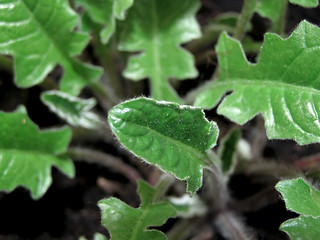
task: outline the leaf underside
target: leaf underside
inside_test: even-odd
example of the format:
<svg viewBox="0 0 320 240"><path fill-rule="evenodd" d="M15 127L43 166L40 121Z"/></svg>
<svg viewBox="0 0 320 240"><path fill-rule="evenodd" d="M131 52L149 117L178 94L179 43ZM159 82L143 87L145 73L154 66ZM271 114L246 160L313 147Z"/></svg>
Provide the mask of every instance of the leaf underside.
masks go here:
<svg viewBox="0 0 320 240"><path fill-rule="evenodd" d="M42 82L48 73L59 63L64 69L64 73L60 86L62 91L77 95L84 86L93 82L97 81L102 73L101 69L81 62L73 57L80 54L89 41L89 36L83 33L77 31L73 31L78 21L77 15L70 7L67 0L0 0L0 53L4 54L13 55L15 67L15 82L20 87L30 87Z"/></svg>
<svg viewBox="0 0 320 240"><path fill-rule="evenodd" d="M281 181L276 185L276 189L280 192L286 204L287 209L301 214L298 218L290 219L284 222L279 228L284 231L289 235L292 240L312 240L317 239L320 235L320 231L319 227L320 221L320 192L312 186L306 183L302 178L297 178L299 179L285 180Z"/></svg>
<svg viewBox="0 0 320 240"><path fill-rule="evenodd" d="M124 23L125 28L121 35L119 47L120 50L134 52L140 51L142 52L130 57L124 76L133 80L141 80L149 77L151 84L151 93L152 97L158 100L163 100L181 102L178 96L168 82L169 78L182 79L192 78L196 77L198 73L194 66L193 56L181 47L180 45L200 36L200 30L195 18L195 14L199 6L198 0L177 0L173 1L169 0L140 0L135 2L128 12L128 14Z"/></svg>
<svg viewBox="0 0 320 240"><path fill-rule="evenodd" d="M187 190L194 193L202 184L202 169L206 164L205 162L207 158L206 151L214 146L216 142L218 134L218 130L217 125L213 122L209 122L204 118L204 114L201 109L188 106L181 106L174 103L157 101L145 98L138 98L120 104L116 106L109 112L108 119L111 128L121 143L128 149L148 163L156 165L161 169L169 173L173 173L178 179L187 180L188 185Z"/></svg>
<svg viewBox="0 0 320 240"><path fill-rule="evenodd" d="M74 174L74 167L71 161L66 158L57 156L65 152L71 138L71 129L65 128L58 130L39 131L37 127L28 117L24 110L11 113L6 113L0 112L0 190L11 191L18 186L24 186L30 190L33 198L38 199L45 193L52 181L51 176L51 166L57 167L67 175L72 178Z"/></svg>
<svg viewBox="0 0 320 240"><path fill-rule="evenodd" d="M257 64L252 64L247 61L239 42L229 37L225 33L221 35L217 47L220 75L219 79L211 84L208 88L197 97L195 105L209 109L213 108L227 91L233 91L231 95L226 96L218 108L217 112L242 125L259 113L263 115L267 132L269 139L292 139L301 144L306 144L320 141L320 124L319 120L320 106L320 47L319 28L303 20L288 39L283 39L275 34L265 34L265 42L261 51L261 55Z"/></svg>
<svg viewBox="0 0 320 240"><path fill-rule="evenodd" d="M113 197L108 199L102 200L98 204L102 213L102 225L108 229L111 235L111 240L163 240L167 239L164 234L156 230L147 230L148 227L153 226L162 226L168 218L177 216L174 208L167 202L154 203L155 190L151 186L144 182L139 180L138 192L141 198L141 204L139 208L132 208L127 205L118 199Z"/></svg>

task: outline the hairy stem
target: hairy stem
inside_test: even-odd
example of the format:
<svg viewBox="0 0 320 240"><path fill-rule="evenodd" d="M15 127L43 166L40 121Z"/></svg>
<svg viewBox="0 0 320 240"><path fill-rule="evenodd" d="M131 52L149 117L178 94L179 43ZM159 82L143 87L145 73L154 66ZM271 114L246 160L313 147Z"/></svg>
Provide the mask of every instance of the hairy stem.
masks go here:
<svg viewBox="0 0 320 240"><path fill-rule="evenodd" d="M256 8L257 0L245 0L244 3L242 11L238 18L237 22L236 29L233 36L237 39L240 40L243 38L246 27L252 16Z"/></svg>

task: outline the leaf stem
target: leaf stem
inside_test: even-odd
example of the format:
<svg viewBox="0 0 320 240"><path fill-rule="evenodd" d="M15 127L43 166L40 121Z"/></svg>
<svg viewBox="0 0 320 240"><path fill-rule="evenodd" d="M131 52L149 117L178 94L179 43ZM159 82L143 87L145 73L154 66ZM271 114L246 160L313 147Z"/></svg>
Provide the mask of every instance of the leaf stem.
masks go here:
<svg viewBox="0 0 320 240"><path fill-rule="evenodd" d="M159 201L165 195L169 188L173 183L174 182L174 178L172 175L168 174L163 174L158 182L155 187L155 191L153 197L153 203L155 203Z"/></svg>
<svg viewBox="0 0 320 240"><path fill-rule="evenodd" d="M280 1L281 6L280 4L279 17L275 19L274 20L272 26L272 32L279 34L281 36L283 35L286 21L286 15L288 4L288 0L277 0Z"/></svg>
<svg viewBox="0 0 320 240"><path fill-rule="evenodd" d="M244 3L241 14L238 17L236 28L233 36L237 39L240 40L243 38L246 27L248 23L251 19L253 14L254 13L256 8L257 0L245 0Z"/></svg>
<svg viewBox="0 0 320 240"><path fill-rule="evenodd" d="M133 168L127 164L123 163L121 159L108 154L91 149L88 149L80 147L73 147L68 149L67 154L73 159L77 161L84 161L88 163L93 163L101 165L111 169L116 172L122 173L125 176L134 184L136 184L137 180L142 178L138 172Z"/></svg>

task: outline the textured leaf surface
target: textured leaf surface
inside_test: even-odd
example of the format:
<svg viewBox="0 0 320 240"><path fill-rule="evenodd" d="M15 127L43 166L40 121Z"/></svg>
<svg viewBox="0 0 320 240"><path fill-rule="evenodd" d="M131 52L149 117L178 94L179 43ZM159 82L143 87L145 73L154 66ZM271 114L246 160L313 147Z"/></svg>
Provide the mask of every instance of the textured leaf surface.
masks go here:
<svg viewBox="0 0 320 240"><path fill-rule="evenodd" d="M116 19L120 20L124 20L126 11L133 4L133 0L76 0L76 2L85 7L87 10L91 18L94 22L105 26L100 33L100 36L103 43L107 43L113 34L115 30L116 24Z"/></svg>
<svg viewBox="0 0 320 240"><path fill-rule="evenodd" d="M99 118L97 115L90 111L95 105L96 103L95 99L83 99L72 96L62 92L56 91L49 91L42 94L42 100L49 108L53 112L73 126L80 126L86 128L97 128L99 125Z"/></svg>
<svg viewBox="0 0 320 240"><path fill-rule="evenodd" d="M89 39L88 35L73 30L78 22L78 18L76 14L69 6L67 0L0 0L0 53L14 55L15 65L15 80L18 86L23 87L29 87L37 84L43 81L47 74L59 63L64 69L64 75L61 81L61 90L73 94L78 94L83 86L95 81L99 78L102 72L99 68L83 63L73 57L80 54L87 44Z"/></svg>
<svg viewBox="0 0 320 240"><path fill-rule="evenodd" d="M180 79L192 78L197 76L197 72L194 66L194 61L192 55L182 48L180 45L200 36L200 32L199 27L195 19L195 14L199 6L198 0L177 0L173 1L169 0L138 0L129 10L125 22L125 28L121 37L119 48L122 50L134 52L141 51L141 53L129 58L128 65L123 76L133 80L139 80L147 78L151 79L151 91L152 97L159 100L175 101L182 102L167 81L170 77Z"/></svg>
<svg viewBox="0 0 320 240"><path fill-rule="evenodd" d="M66 128L58 130L39 131L37 127L28 117L24 110L11 113L6 113L0 112L0 190L11 191L18 186L23 186L30 189L33 198L39 198L45 193L52 181L51 176L51 167L56 166L67 175L71 178L74 174L74 166L70 160L57 156L65 152L71 137L71 133L70 129Z"/></svg>
<svg viewBox="0 0 320 240"><path fill-rule="evenodd" d="M116 240L165 240L166 238L164 234L156 230L147 230L148 227L153 226L162 226L169 217L175 217L176 213L175 209L167 202L154 203L155 189L143 181L139 181L138 192L141 198L141 203L140 207L136 209L130 207L118 199L113 197L108 199L102 200L98 203L102 213L102 225L106 227L110 231L111 239Z"/></svg>
<svg viewBox="0 0 320 240"><path fill-rule="evenodd" d="M217 125L213 122L209 122L205 119L203 111L199 108L179 105L174 103L157 101L151 99L139 98L115 106L109 113L108 120L112 130L122 144L136 155L151 164L154 164L167 172L172 173L178 178L182 180L187 180L188 186L188 191L194 192L202 185L202 169L206 164L206 151L215 145L218 134L218 130Z"/></svg>
<svg viewBox="0 0 320 240"><path fill-rule="evenodd" d="M294 211L302 215L297 218L288 220L281 225L280 229L286 232L290 236L292 240L297 240L301 239L306 240L310 240L317 239L320 234L320 192L312 186L306 183L301 177L297 179L280 181L276 186L276 189L281 193L286 204L287 209Z"/></svg>
<svg viewBox="0 0 320 240"><path fill-rule="evenodd" d="M264 46L261 51L261 55L257 64L252 64L247 61L239 42L222 33L217 48L220 71L220 78L198 96L195 105L210 109L216 105L225 92L234 91L231 95L226 96L218 109L218 113L224 115L237 123L242 124L249 120L259 113L264 116L268 138L293 139L301 144L306 144L320 141L320 124L319 120L320 94L320 47L319 28L307 22L303 21L289 38L285 40L274 34L266 34Z"/></svg>

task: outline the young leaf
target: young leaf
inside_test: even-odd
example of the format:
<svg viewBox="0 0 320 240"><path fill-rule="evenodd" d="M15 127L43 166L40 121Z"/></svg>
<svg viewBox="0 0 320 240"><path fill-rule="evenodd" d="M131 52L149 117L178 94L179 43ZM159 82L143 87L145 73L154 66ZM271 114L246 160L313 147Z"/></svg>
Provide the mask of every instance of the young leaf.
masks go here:
<svg viewBox="0 0 320 240"><path fill-rule="evenodd" d="M85 64L73 57L79 55L87 44L89 39L88 35L73 30L78 21L78 17L69 6L67 0L48 0L44 1L38 0L2 0L0 3L0 53L13 55L15 63L15 81L19 87L30 87L42 82L46 75L59 63L64 69L64 75L61 81L61 90L75 95L79 93L82 87L95 81L99 78L102 72L100 68Z"/></svg>
<svg viewBox="0 0 320 240"><path fill-rule="evenodd" d="M71 129L65 128L58 130L40 131L37 127L28 117L25 109L11 113L6 113L0 112L0 190L11 191L18 186L24 186L30 190L33 198L38 199L45 193L52 181L50 172L52 166L56 166L67 175L70 177L74 177L74 167L71 161L64 157L58 156L65 152L71 137Z"/></svg>
<svg viewBox="0 0 320 240"><path fill-rule="evenodd" d="M170 77L181 79L192 78L197 76L197 71L194 66L194 61L192 55L182 48L180 45L200 36L200 30L195 18L195 14L199 6L198 0L177 0L173 1L169 0L140 0L135 2L132 8L128 11L128 15L125 21L125 28L122 34L119 46L120 50L135 52L141 51L141 53L129 58L128 65L124 73L125 77L136 81L149 78L151 82L151 92L152 97L159 100L163 100L181 102L178 96L169 84L168 81Z"/></svg>
<svg viewBox="0 0 320 240"><path fill-rule="evenodd" d="M303 214L297 218L288 220L281 225L280 229L286 232L290 236L292 240L297 240L301 239L310 240L317 239L320 234L319 223L320 225L320 192L312 186L306 183L301 177L297 179L280 181L276 186L276 189L281 193L286 204L287 209Z"/></svg>
<svg viewBox="0 0 320 240"><path fill-rule="evenodd" d="M55 113L60 117L68 122L71 126L80 126L86 128L97 128L99 125L100 119L99 121L99 116L90 111L95 105L96 103L95 99L83 99L72 96L62 92L56 91L49 91L43 93L41 97L43 103L47 105L51 111Z"/></svg>
<svg viewBox="0 0 320 240"><path fill-rule="evenodd" d="M293 139L301 144L306 144L320 141L320 124L319 120L320 92L320 64L319 60L320 48L319 28L303 20L289 38L285 40L274 34L266 34L260 58L258 64L252 64L247 61L239 42L229 37L225 33L221 35L217 48L220 71L220 78L197 97L195 105L210 109L216 105L225 92L233 90L232 94L225 97L217 112L242 125L259 113L263 115L269 139Z"/></svg>
<svg viewBox="0 0 320 240"><path fill-rule="evenodd" d="M130 8L133 3L133 0L76 0L76 2L86 8L90 17L94 22L105 26L100 33L101 41L103 43L107 43L113 34L115 30L116 24L116 19L120 20L124 20L127 9Z"/></svg>
<svg viewBox="0 0 320 240"><path fill-rule="evenodd" d="M108 119L111 128L121 143L128 149L148 163L156 165L168 173L172 173L178 178L182 180L187 180L188 185L187 190L194 193L202 184L202 168L206 166L206 151L211 148L216 144L218 133L218 126L213 122L209 122L205 119L203 111L199 108L188 106L181 106L177 104L168 102L157 101L145 98L138 98L120 104L116 106L109 112Z"/></svg>
<svg viewBox="0 0 320 240"><path fill-rule="evenodd" d="M138 184L138 192L141 198L141 204L139 208L135 209L130 207L116 198L112 198L101 200L98 204L102 213L102 225L106 227L110 231L111 239L116 240L165 240L166 238L164 234L156 230L146 230L150 226L160 226L164 224L168 217L176 217L176 212L173 206L172 206L167 202L154 203L155 189L146 183L139 180Z"/></svg>

